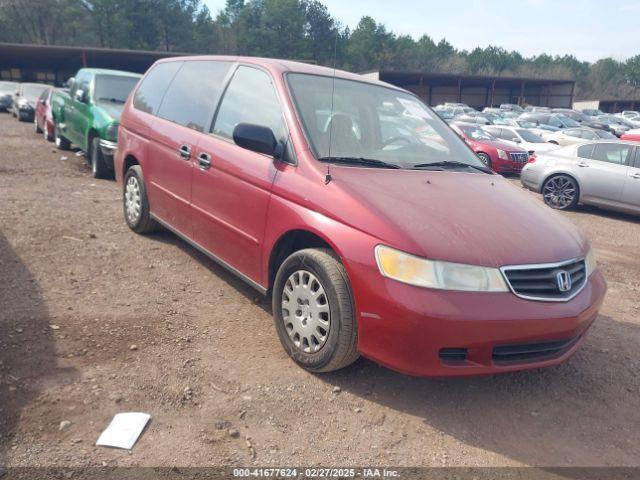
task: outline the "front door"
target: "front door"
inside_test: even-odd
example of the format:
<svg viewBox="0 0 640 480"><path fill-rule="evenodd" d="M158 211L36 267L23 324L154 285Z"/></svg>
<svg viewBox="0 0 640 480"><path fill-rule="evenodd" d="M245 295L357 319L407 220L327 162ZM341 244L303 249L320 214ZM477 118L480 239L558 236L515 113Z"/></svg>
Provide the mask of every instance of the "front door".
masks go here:
<svg viewBox="0 0 640 480"><path fill-rule="evenodd" d="M233 130L238 123L249 123L270 127L278 140L286 141L286 131L281 108L276 91L269 74L260 69L242 65L237 68L221 101L210 135L203 137L198 146L198 155L193 175L192 204L194 219L194 234L196 241L222 260L249 278L260 279L261 252L268 206L272 184L276 175L276 166L273 158L241 148L233 142Z"/></svg>

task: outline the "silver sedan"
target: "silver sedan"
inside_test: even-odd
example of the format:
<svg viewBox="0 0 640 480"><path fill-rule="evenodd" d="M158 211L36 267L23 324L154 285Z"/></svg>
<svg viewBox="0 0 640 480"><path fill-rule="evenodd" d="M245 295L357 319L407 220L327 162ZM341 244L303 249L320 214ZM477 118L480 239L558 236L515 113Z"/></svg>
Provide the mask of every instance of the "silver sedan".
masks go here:
<svg viewBox="0 0 640 480"><path fill-rule="evenodd" d="M542 194L545 203L555 209L569 209L580 203L593 205L631 213L640 213L640 142L601 141L568 146L549 152L540 152L533 161L524 167L521 174L521 183L526 187Z"/></svg>

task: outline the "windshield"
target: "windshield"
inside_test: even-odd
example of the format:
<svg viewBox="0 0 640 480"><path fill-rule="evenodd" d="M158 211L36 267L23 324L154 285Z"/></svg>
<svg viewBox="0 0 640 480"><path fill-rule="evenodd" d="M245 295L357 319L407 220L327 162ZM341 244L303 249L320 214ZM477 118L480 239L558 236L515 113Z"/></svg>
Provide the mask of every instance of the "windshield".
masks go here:
<svg viewBox="0 0 640 480"><path fill-rule="evenodd" d="M125 103L129 94L140 78L136 77L109 75L97 75L95 83L95 99L98 101L110 101L116 103Z"/></svg>
<svg viewBox="0 0 640 480"><path fill-rule="evenodd" d="M528 130L524 129L517 129L516 131L524 141L531 143L546 143L544 139L538 135Z"/></svg>
<svg viewBox="0 0 640 480"><path fill-rule="evenodd" d="M299 116L316 157L320 159L343 158L366 159L390 163L403 168L411 168L429 163L444 162L459 162L476 167L484 166L474 154L436 114L412 95L395 89L345 79L297 73L290 73L287 77Z"/></svg>
<svg viewBox="0 0 640 480"><path fill-rule="evenodd" d="M496 140L496 138L488 132L479 127L471 125L457 125L460 130L464 133L464 135L474 140Z"/></svg>
<svg viewBox="0 0 640 480"><path fill-rule="evenodd" d="M579 123L563 114L558 114L557 117L561 120L565 127L579 127L580 125Z"/></svg>
<svg viewBox="0 0 640 480"><path fill-rule="evenodd" d="M39 86L33 85L24 85L23 88L22 95L24 98L33 99L39 98L43 91L50 87L46 85Z"/></svg>
<svg viewBox="0 0 640 480"><path fill-rule="evenodd" d="M597 129L598 130L594 130L596 134L597 135L601 138L606 139L613 139L617 138L617 137L609 132L603 130Z"/></svg>

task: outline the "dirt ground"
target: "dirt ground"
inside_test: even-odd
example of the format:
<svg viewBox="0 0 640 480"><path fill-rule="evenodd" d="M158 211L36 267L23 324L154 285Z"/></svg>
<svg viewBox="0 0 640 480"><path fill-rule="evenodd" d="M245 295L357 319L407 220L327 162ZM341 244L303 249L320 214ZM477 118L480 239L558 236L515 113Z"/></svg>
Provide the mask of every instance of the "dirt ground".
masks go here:
<svg viewBox="0 0 640 480"><path fill-rule="evenodd" d="M33 132L33 124L19 123L6 114L0 114L0 466L210 466L214 465L429 466L640 466L640 218L586 208L567 214L592 240L610 288L601 314L582 348L565 364L549 369L491 377L437 380L409 378L362 359L341 372L314 376L295 366L283 352L274 329L268 301L170 233L136 236L123 222L119 187L112 181L95 181L83 159L72 152L60 152ZM151 413L151 423L131 452L93 446L115 412L138 411Z"/></svg>

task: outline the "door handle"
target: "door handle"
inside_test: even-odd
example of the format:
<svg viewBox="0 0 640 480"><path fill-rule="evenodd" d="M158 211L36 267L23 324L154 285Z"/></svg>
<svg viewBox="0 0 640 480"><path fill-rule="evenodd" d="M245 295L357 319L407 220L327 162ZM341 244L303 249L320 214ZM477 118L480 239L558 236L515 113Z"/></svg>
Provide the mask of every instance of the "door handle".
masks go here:
<svg viewBox="0 0 640 480"><path fill-rule="evenodd" d="M178 152L179 156L183 159L187 160L191 158L191 149L188 145L184 144L179 147Z"/></svg>
<svg viewBox="0 0 640 480"><path fill-rule="evenodd" d="M582 167L589 167L589 165L585 162L579 162L578 161L577 166Z"/></svg>
<svg viewBox="0 0 640 480"><path fill-rule="evenodd" d="M631 176L629 177L636 179L640 179L640 173L634 173L629 175Z"/></svg>
<svg viewBox="0 0 640 480"><path fill-rule="evenodd" d="M203 152L198 157L198 162L199 168L204 169L202 170L207 170L212 167L211 166L211 155Z"/></svg>

